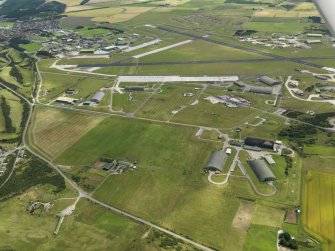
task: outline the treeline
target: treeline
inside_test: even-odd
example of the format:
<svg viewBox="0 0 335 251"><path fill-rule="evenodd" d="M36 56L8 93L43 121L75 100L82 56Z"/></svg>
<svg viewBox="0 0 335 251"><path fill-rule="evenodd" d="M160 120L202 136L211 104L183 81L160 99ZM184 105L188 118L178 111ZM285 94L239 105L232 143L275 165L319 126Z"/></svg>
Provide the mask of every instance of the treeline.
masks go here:
<svg viewBox="0 0 335 251"><path fill-rule="evenodd" d="M13 175L5 185L0 191L0 199L6 199L15 196L27 190L33 186L40 184L50 184L55 187L53 191L54 193L58 193L66 188L65 182L62 176L57 173L46 163L40 159L32 155L31 158L28 162L23 164L16 169Z"/></svg>
<svg viewBox="0 0 335 251"><path fill-rule="evenodd" d="M259 1L261 2L250 0L226 0L225 3L229 3L244 4L264 4L268 5L273 3L270 2L265 2Z"/></svg>
<svg viewBox="0 0 335 251"><path fill-rule="evenodd" d="M88 3L90 0L83 0L80 4L80 5L84 5Z"/></svg>
<svg viewBox="0 0 335 251"><path fill-rule="evenodd" d="M316 137L319 130L314 127L309 125L304 124L300 124L298 125L292 125L288 127L281 130L278 134L279 138L285 138L289 140L292 144L293 149L297 151L301 156L303 152L303 148L305 144L313 144L317 141Z"/></svg>
<svg viewBox="0 0 335 251"><path fill-rule="evenodd" d="M16 65L12 65L11 67L10 74L12 76L16 79L18 83L23 83L24 81L23 77L21 73L18 69Z"/></svg>
<svg viewBox="0 0 335 251"><path fill-rule="evenodd" d="M6 98L3 96L1 96L1 109L4 117L5 127L5 132L8 133L15 133L16 130L14 126L13 125L12 121L10 117L10 107L7 102Z"/></svg>
<svg viewBox="0 0 335 251"><path fill-rule="evenodd" d="M8 18L26 19L34 16L47 17L51 15L57 15L65 12L66 5L56 1L46 2L46 0L14 0L16 1L10 0L12 1L5 1L1 6L0 10L0 14Z"/></svg>
<svg viewBox="0 0 335 251"><path fill-rule="evenodd" d="M321 114L310 115L297 111L289 111L291 110L284 112L284 115L290 118L298 119L299 120L317 126L328 128L332 127L333 126L329 123L329 119L335 116L335 112L319 113Z"/></svg>

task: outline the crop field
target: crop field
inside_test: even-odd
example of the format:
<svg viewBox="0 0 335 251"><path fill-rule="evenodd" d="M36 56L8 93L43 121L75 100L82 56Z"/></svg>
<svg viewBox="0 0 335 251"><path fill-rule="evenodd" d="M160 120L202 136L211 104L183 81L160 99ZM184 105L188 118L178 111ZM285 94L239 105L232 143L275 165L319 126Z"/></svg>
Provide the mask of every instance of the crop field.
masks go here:
<svg viewBox="0 0 335 251"><path fill-rule="evenodd" d="M303 183L302 210L302 221L306 227L308 229L319 236L324 240L324 250L334 250L335 246L334 239L335 241L335 196L334 192L335 184L335 171L323 173L321 172L323 165L321 165L320 170L310 170L306 172ZM307 159L306 162L306 166L311 166ZM333 169L333 161L328 163L332 163L329 167ZM316 162L320 167L320 163L313 161L316 165Z"/></svg>
<svg viewBox="0 0 335 251"><path fill-rule="evenodd" d="M299 32L303 31L305 27L309 27L311 25L308 23L287 23L281 22L283 23L269 22L249 22L244 25L244 29L255 30L259 32L266 32L270 33L274 32L283 33L292 33Z"/></svg>
<svg viewBox="0 0 335 251"><path fill-rule="evenodd" d="M91 10L88 10L76 12L71 12L67 14L71 17L88 17L92 19L92 21L99 22L104 22L115 23L124 22L129 20L135 17L152 9L151 7L127 7L125 8L107 8Z"/></svg>
<svg viewBox="0 0 335 251"><path fill-rule="evenodd" d="M51 159L55 158L70 147L84 135L102 121L102 117L98 116L82 114L50 109L41 108L37 108L33 116L33 122L29 130L29 139L31 144L46 156Z"/></svg>
<svg viewBox="0 0 335 251"><path fill-rule="evenodd" d="M259 12L255 12L254 15L256 17L269 17L273 18L280 17L296 17L296 18L300 17L319 16L319 15L318 11L314 8L313 10L306 10L302 11L298 9L294 9L289 11L280 9L265 8L264 10Z"/></svg>

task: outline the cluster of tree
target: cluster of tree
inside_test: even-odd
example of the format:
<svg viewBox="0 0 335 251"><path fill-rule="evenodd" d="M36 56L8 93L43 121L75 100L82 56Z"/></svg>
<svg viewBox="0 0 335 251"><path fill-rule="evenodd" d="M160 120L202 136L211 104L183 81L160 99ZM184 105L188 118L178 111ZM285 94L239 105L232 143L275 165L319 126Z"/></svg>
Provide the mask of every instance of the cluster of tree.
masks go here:
<svg viewBox="0 0 335 251"><path fill-rule="evenodd" d="M284 112L284 115L290 118L298 119L299 120L308 123L318 126L327 128L332 126L331 125L329 122L329 119L335 116L335 112L319 113L321 114L310 115L297 111L289 111L291 110Z"/></svg>
<svg viewBox="0 0 335 251"><path fill-rule="evenodd" d="M14 64L11 65L10 75L16 79L18 83L23 84L24 80L22 75L20 71L16 65Z"/></svg>
<svg viewBox="0 0 335 251"><path fill-rule="evenodd" d="M288 127L281 130L278 134L279 138L285 138L289 140L292 144L292 146L296 152L298 152L301 156L303 152L303 146L306 144L313 144L317 141L315 136L317 135L318 131L315 127L309 125L303 124L299 124L297 125L292 125Z"/></svg>
<svg viewBox="0 0 335 251"><path fill-rule="evenodd" d="M36 53L36 56L46 58L53 58L53 56L50 52L43 50L39 51Z"/></svg>
<svg viewBox="0 0 335 251"><path fill-rule="evenodd" d="M280 4L280 7L282 7L289 11L290 10L294 8L295 6L296 8L296 5L292 3L288 2L284 2L283 4Z"/></svg>
<svg viewBox="0 0 335 251"><path fill-rule="evenodd" d="M17 168L14 172L12 176L5 185L0 191L0 198L2 199L6 198L7 199L21 193L25 191L31 187L40 184L51 184L56 188L52 191L55 193L58 193L66 188L65 182L62 176L57 173L46 163L40 159L34 156L30 156L30 160Z"/></svg>
<svg viewBox="0 0 335 251"><path fill-rule="evenodd" d="M293 238L292 238L290 234L286 232L285 232L279 235L279 244L282 246L292 249L296 250L297 248L298 250L298 245L297 241Z"/></svg>
<svg viewBox="0 0 335 251"><path fill-rule="evenodd" d="M15 133L16 130L14 126L13 125L12 121L10 117L10 107L7 102L6 98L3 96L1 96L1 109L4 117L5 127L5 132L8 133Z"/></svg>
<svg viewBox="0 0 335 251"><path fill-rule="evenodd" d="M322 127L326 127L326 128L331 127L333 126L329 123L329 119L335 116L335 112L330 112L326 113L322 113L311 116L304 116L303 121L307 122L308 123Z"/></svg>
<svg viewBox="0 0 335 251"><path fill-rule="evenodd" d="M56 1L46 2L46 0L16 0L14 1L6 1L1 5L0 10L0 14L8 18L12 18L23 19L30 17L37 16L47 16L60 14L65 12L66 5Z"/></svg>
<svg viewBox="0 0 335 251"><path fill-rule="evenodd" d="M257 1L249 0L226 0L225 3L229 3L244 4L263 4L268 5L273 3L270 2Z"/></svg>
<svg viewBox="0 0 335 251"><path fill-rule="evenodd" d="M30 42L29 40L20 38L13 38L9 41L9 45L13 48L19 51L23 52L25 50L19 46L21 45L19 44L29 44Z"/></svg>
<svg viewBox="0 0 335 251"><path fill-rule="evenodd" d="M251 34L258 32L255 30L237 30L234 34L234 36L248 36L253 35Z"/></svg>
<svg viewBox="0 0 335 251"><path fill-rule="evenodd" d="M84 5L88 3L90 0L83 0L80 4L80 5Z"/></svg>
<svg viewBox="0 0 335 251"><path fill-rule="evenodd" d="M286 164L285 173L287 177L289 173L289 169L292 168L293 164L292 163L292 158L288 156L284 156Z"/></svg>

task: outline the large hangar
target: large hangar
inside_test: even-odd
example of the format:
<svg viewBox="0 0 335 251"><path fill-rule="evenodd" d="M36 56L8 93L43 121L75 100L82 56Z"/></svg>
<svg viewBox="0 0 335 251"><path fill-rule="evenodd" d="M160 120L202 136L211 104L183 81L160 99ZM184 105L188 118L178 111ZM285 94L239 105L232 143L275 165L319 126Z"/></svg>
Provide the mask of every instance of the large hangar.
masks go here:
<svg viewBox="0 0 335 251"><path fill-rule="evenodd" d="M335 35L335 1L333 0L314 0L315 3L320 13L330 30L330 31L334 37Z"/></svg>
<svg viewBox="0 0 335 251"><path fill-rule="evenodd" d="M260 182L264 182L273 181L277 179L271 170L267 165L265 161L260 159L255 159L257 160L251 160L247 162L259 180Z"/></svg>
<svg viewBox="0 0 335 251"><path fill-rule="evenodd" d="M219 171L217 172L222 172L225 166L225 164L228 158L228 154L227 154L223 151L217 151L213 152L204 169L208 172L211 171L215 171L213 172Z"/></svg>

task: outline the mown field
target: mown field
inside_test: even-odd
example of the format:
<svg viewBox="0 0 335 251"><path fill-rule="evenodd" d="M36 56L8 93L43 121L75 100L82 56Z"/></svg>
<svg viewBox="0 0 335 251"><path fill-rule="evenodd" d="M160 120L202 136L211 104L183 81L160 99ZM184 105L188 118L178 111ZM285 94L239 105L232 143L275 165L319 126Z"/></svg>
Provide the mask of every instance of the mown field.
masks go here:
<svg viewBox="0 0 335 251"><path fill-rule="evenodd" d="M89 131L97 125L103 118L99 116L68 112L60 110L41 108L36 108L35 112L34 112L28 135L30 144L48 158L53 159L62 153Z"/></svg>
<svg viewBox="0 0 335 251"><path fill-rule="evenodd" d="M334 250L335 246L334 239L335 241L335 195L334 191L335 187L335 173L333 169L333 162L329 160L330 167L326 172L322 172L322 168L323 166L327 167L327 163L322 159L312 159L308 158L304 162L305 167L312 167L314 170L308 170L304 176L302 195L302 222L307 229L321 238L323 242L323 247L326 251ZM317 168L318 165L321 168Z"/></svg>

